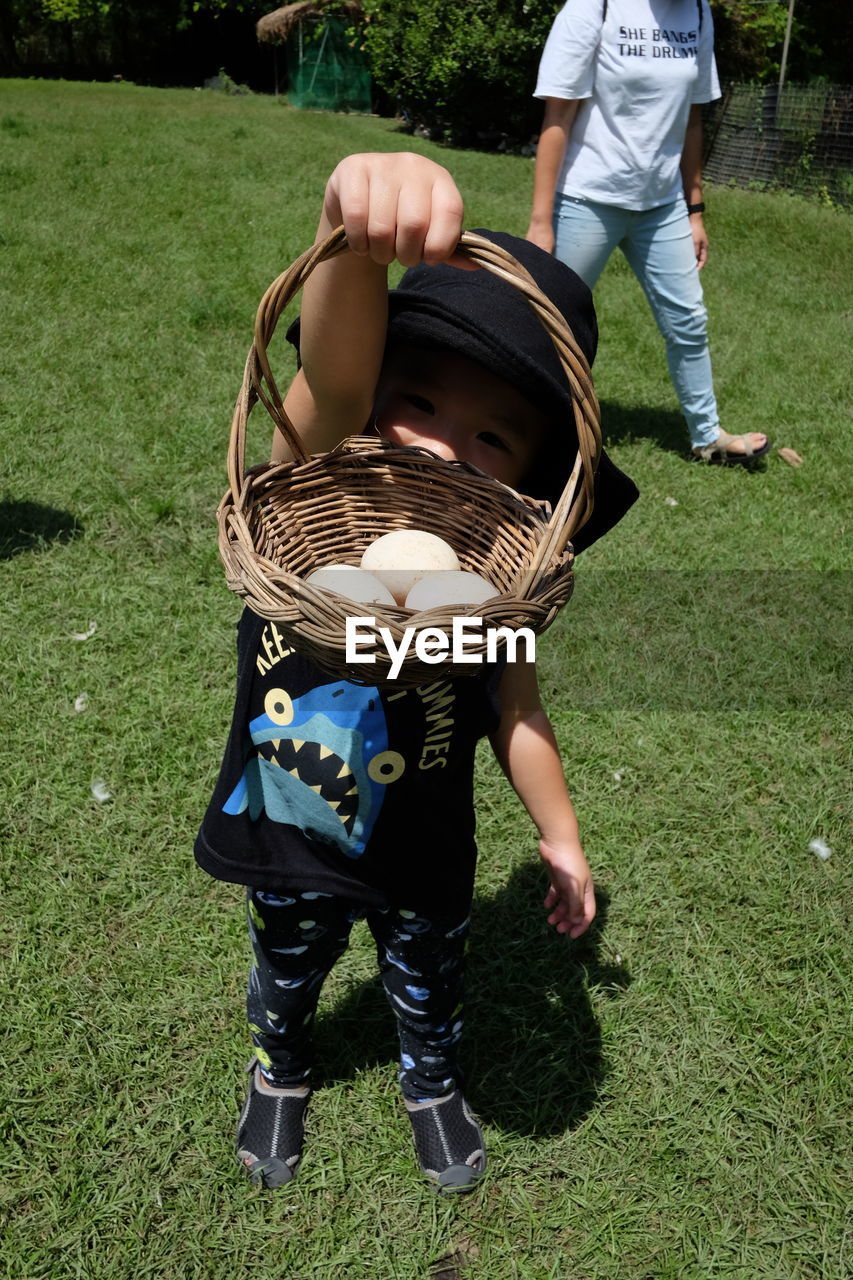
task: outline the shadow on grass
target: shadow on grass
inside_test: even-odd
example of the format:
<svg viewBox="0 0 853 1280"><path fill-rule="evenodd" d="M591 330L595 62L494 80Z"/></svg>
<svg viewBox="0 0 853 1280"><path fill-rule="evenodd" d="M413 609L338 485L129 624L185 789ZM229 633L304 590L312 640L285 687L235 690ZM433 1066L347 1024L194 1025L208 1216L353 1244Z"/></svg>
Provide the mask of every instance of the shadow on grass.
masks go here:
<svg viewBox="0 0 853 1280"><path fill-rule="evenodd" d="M563 1132L578 1125L593 1106L604 1076L600 1032L587 991L587 985L602 987L616 996L631 980L625 969L610 964L600 955L608 905L607 894L597 894L598 915L585 937L571 943L544 925L541 904L545 888L540 868L533 865L517 870L494 896L476 900L466 971L466 1028L462 1051L468 1078L466 1093L481 1118L509 1132L540 1135ZM378 978L365 981L318 1021L316 1036L317 1058L326 1082L351 1079L366 1068L396 1062L398 1050L393 1019Z"/></svg>
<svg viewBox="0 0 853 1280"><path fill-rule="evenodd" d="M645 406L632 407L605 400L601 400L602 429L607 445L629 443L639 439L653 440L663 449L685 455L689 452L689 440L685 422L681 414L668 409Z"/></svg>
<svg viewBox="0 0 853 1280"><path fill-rule="evenodd" d="M51 542L67 543L82 534L84 528L71 513L30 501L7 500L0 501L0 560L7 560L22 552L44 550Z"/></svg>
<svg viewBox="0 0 853 1280"><path fill-rule="evenodd" d="M468 970L467 1062L470 1068L472 1104L484 1120L515 1133L545 1135L576 1127L593 1106L607 1069L602 1058L600 1029L587 991L588 986L601 987L615 995L631 982L627 971L607 962L603 942L609 903L606 893L597 891L597 917L583 938L573 941L557 934L544 923L543 901L545 884L538 864L518 869L494 898L480 902L473 921Z"/></svg>
<svg viewBox="0 0 853 1280"><path fill-rule="evenodd" d="M690 455L691 445L685 421L680 413L668 409L643 406L630 407L610 401L601 400L602 428L605 446L633 443L639 439L646 439L655 442L662 450L683 456L686 460L693 461ZM753 472L766 470L767 456L745 464L737 464L739 469Z"/></svg>

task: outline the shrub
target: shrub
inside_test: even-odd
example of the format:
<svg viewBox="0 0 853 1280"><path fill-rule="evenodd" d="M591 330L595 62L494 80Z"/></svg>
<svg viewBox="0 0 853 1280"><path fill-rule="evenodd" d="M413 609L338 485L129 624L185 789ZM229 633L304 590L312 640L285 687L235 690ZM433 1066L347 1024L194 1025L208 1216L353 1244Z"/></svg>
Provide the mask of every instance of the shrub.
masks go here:
<svg viewBox="0 0 853 1280"><path fill-rule="evenodd" d="M441 0L365 0L365 42L375 83L394 99L412 127L459 145L517 143L538 132L542 108L532 97L540 55L556 11L554 0L474 0L461 6Z"/></svg>

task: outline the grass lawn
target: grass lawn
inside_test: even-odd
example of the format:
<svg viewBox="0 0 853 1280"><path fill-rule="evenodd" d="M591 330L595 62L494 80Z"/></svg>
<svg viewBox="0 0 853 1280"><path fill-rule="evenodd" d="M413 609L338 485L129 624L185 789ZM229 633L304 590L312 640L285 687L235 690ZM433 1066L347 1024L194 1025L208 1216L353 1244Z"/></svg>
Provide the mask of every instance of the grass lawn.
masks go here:
<svg viewBox="0 0 853 1280"><path fill-rule="evenodd" d="M542 677L599 888L599 920L575 945L549 933L540 906L543 889L531 826L486 754L481 760L480 869L470 968L468 1063L471 1101L487 1125L492 1173L473 1197L447 1204L419 1181L396 1089L392 1029L362 935L326 985L318 1034L322 1073L298 1183L277 1196L250 1187L230 1151L249 1049L242 1011L246 955L239 891L195 870L191 843L214 781L229 719L237 600L224 589L212 516L225 482L226 435L258 300L269 281L311 242L325 177L346 152L417 148L449 164L466 198L469 224L524 232L533 170L525 158L451 152L401 136L387 120L296 113L271 100L109 85L0 81L0 269L2 346L0 524L3 625L2 840L5 1134L0 1190L0 1273L12 1280L222 1280L253 1276L306 1280L840 1280L850 1274L850 951L849 488L850 218L791 198L708 190L712 258L704 276L723 426L762 429L805 459L797 470L775 454L756 472L692 464L653 322L628 268L614 260L597 291L602 339L596 370L609 449L643 492L623 526L580 561L575 599L540 644ZM283 382L292 365L282 340L272 353ZM818 836L833 849L825 861L808 848Z"/></svg>

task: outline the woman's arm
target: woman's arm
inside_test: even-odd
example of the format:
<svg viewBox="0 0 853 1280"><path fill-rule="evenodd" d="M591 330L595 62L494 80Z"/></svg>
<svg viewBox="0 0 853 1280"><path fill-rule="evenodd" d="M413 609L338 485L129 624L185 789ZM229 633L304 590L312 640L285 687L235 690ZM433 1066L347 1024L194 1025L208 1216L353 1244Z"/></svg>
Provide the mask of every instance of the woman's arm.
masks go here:
<svg viewBox="0 0 853 1280"><path fill-rule="evenodd" d="M702 106L695 104L691 106L680 163L680 169L685 199L688 207L701 203L703 198L702 183L702 161L703 143ZM689 215L698 270L701 270L707 260L709 243L704 226L702 211Z"/></svg>
<svg viewBox="0 0 853 1280"><path fill-rule="evenodd" d="M364 428L370 417L385 344L387 321L387 266L396 259L406 266L447 261L452 258L462 229L463 203L448 171L425 157L410 153L352 155L341 162L328 180L317 236L318 242L343 224L351 251L317 267L306 282L302 293L300 347L302 366L284 400L285 410L310 452L323 452ZM285 441L277 432L272 449L274 461L289 457Z"/></svg>
<svg viewBox="0 0 853 1280"><path fill-rule="evenodd" d="M572 126L578 109L579 101L547 97L542 126L535 159L534 188L530 223L526 238L552 254L554 249L553 208L556 185L562 165Z"/></svg>
<svg viewBox="0 0 853 1280"><path fill-rule="evenodd" d="M587 929L595 914L595 903L592 878L580 841L575 813L566 786L558 748L551 725L541 705L534 664L517 664L508 666L501 682L501 723L490 740L497 759L540 833L540 854L548 870L550 882L544 905L549 914L548 921L558 932L577 937Z"/></svg>

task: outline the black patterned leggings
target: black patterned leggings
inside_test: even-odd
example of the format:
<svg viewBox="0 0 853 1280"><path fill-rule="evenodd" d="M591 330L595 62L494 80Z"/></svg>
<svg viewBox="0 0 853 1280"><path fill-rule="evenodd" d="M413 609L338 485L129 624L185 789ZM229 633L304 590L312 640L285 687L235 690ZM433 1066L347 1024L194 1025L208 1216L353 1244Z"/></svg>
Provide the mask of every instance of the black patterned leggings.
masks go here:
<svg viewBox="0 0 853 1280"><path fill-rule="evenodd" d="M293 891L291 896L250 889L247 894L248 924L255 959L248 982L247 1008L251 1035L264 1078L281 1087L296 1087L308 1081L312 1065L312 1031L320 991L326 976L347 947L353 922L364 917L376 943L379 970L386 994L396 1018L401 1052L400 1080L403 1093L410 1101L444 1096L458 1084L457 1052L462 1030L463 959L469 919L427 917L405 909L364 909L330 894Z"/></svg>

